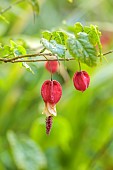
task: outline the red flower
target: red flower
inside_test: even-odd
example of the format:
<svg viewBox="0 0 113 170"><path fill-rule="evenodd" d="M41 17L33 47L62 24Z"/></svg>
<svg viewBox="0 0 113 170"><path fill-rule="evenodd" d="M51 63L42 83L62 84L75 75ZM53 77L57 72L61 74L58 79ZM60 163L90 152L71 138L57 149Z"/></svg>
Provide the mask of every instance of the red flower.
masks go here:
<svg viewBox="0 0 113 170"><path fill-rule="evenodd" d="M84 91L88 88L90 82L90 78L87 72L83 71L79 71L81 72L76 72L73 77L73 79L74 87L78 90L83 92Z"/></svg>
<svg viewBox="0 0 113 170"><path fill-rule="evenodd" d="M45 107L43 113L44 115L45 113L47 117L46 120L46 133L49 134L51 129L52 123L52 119L53 115L55 116L57 115L56 108L56 102L57 104L60 99L62 95L62 88L60 84L60 83L55 80L46 80L43 84L41 88L41 94L43 99L45 103Z"/></svg>
<svg viewBox="0 0 113 170"><path fill-rule="evenodd" d="M45 67L49 72L54 73L58 70L58 61L48 61L45 63Z"/></svg>
<svg viewBox="0 0 113 170"><path fill-rule="evenodd" d="M50 81L52 80L46 80L43 84L41 90L41 94L43 99L45 103L55 104L60 100L62 93L62 88L60 84L60 83L55 80Z"/></svg>

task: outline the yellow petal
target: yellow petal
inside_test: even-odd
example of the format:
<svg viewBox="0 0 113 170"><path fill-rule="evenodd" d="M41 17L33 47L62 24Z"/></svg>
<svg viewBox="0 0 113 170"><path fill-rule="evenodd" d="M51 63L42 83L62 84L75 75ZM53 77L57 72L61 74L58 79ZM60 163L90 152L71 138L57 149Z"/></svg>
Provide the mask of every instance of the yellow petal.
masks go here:
<svg viewBox="0 0 113 170"><path fill-rule="evenodd" d="M45 103L44 111L41 113L44 114L48 117L49 116L54 116L52 115L56 116L57 114L56 107L57 106L49 103Z"/></svg>

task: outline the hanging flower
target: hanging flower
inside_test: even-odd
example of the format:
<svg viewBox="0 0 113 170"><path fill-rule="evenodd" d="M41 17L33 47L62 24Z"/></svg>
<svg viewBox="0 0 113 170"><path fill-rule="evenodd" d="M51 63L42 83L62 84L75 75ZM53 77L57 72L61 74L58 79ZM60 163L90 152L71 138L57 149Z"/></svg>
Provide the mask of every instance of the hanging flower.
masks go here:
<svg viewBox="0 0 113 170"><path fill-rule="evenodd" d="M83 92L84 91L88 88L90 81L90 77L87 72L83 71L79 71L81 72L76 72L73 77L73 79L74 87L78 90Z"/></svg>
<svg viewBox="0 0 113 170"><path fill-rule="evenodd" d="M49 134L50 132L51 127L52 123L52 117L57 115L56 106L56 102L57 104L60 99L62 95L62 88L60 84L60 83L55 80L46 80L43 84L41 88L41 95L45 103L45 105L44 109L43 114L45 114L47 118L46 119L46 133Z"/></svg>
<svg viewBox="0 0 113 170"><path fill-rule="evenodd" d="M49 72L53 73L57 72L58 68L58 61L48 61L45 63L45 67Z"/></svg>

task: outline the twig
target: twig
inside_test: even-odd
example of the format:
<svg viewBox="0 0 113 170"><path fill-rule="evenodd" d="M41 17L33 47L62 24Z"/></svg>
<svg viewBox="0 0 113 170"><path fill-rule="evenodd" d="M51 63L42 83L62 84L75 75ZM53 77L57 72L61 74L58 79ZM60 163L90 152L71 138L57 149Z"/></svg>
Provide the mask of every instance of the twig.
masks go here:
<svg viewBox="0 0 113 170"><path fill-rule="evenodd" d="M104 56L109 54L112 53L113 53L113 50L111 50L105 53L103 53Z"/></svg>
<svg viewBox="0 0 113 170"><path fill-rule="evenodd" d="M13 4L8 6L8 7L2 10L1 9L0 15L4 14L6 11L10 10L13 6L14 5L18 4L26 0L19 0L13 3Z"/></svg>
<svg viewBox="0 0 113 170"><path fill-rule="evenodd" d="M20 62L39 62L52 61L58 61L57 59L46 59L48 60L44 59L38 60L39 59L35 60L37 59L34 59L30 60L17 60L13 61L13 63ZM67 58L64 60L64 58L60 59L58 60L60 61L68 61L75 60L75 58Z"/></svg>
<svg viewBox="0 0 113 170"><path fill-rule="evenodd" d="M28 54L15 57L11 58L7 58L9 59L5 58L6 59L1 58L0 57L0 61L10 62L18 59L30 57L44 56L55 56L51 53L36 53L34 54Z"/></svg>
<svg viewBox="0 0 113 170"><path fill-rule="evenodd" d="M57 55L50 53L43 53L39 52L39 53L32 54L28 54L15 57L11 58L7 58L3 57L5 58L0 58L0 61L5 63L9 62L13 63L22 62L36 62L51 61L59 61L57 60L62 61L66 61L75 60L75 58L64 58L56 59L58 58L54 59L48 59L50 58L44 59L31 59L21 60L24 58L30 57L29 58L41 56L45 57L46 56L54 56L54 57ZM104 56L109 54L112 53L113 53L113 50L111 50L107 52L102 54L104 55Z"/></svg>
<svg viewBox="0 0 113 170"><path fill-rule="evenodd" d="M28 59L24 60L20 59L16 60L9 60L0 58L0 62L1 61L5 63L9 62L13 63L24 62L39 62L52 61L59 61L56 59ZM66 58L65 61L75 60L75 58ZM64 61L64 59L62 58L60 59L58 60L60 61Z"/></svg>

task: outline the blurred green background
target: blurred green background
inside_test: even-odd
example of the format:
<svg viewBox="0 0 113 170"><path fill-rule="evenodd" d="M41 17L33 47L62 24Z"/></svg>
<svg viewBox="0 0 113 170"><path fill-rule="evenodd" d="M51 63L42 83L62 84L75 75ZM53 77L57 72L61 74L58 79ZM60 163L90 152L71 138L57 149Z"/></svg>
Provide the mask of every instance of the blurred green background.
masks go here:
<svg viewBox="0 0 113 170"><path fill-rule="evenodd" d="M89 68L82 64L82 69L87 71L91 77L91 83L89 88L83 93L76 91L73 86L72 79L74 72L78 70L78 65L76 62L72 61L61 64L60 73L54 74L54 79L58 80L63 85L63 95L60 101L57 105L58 116L54 118L51 134L48 137L45 132L45 116L41 114L44 106L40 93L40 89L42 84L45 80L50 78L50 74L44 69L44 63L40 63L30 64L35 73L34 75L24 69L17 64L12 64L8 63L0 64L0 170L113 170L113 58L113 54L109 54L107 57L108 63L105 61L96 68ZM4 44L9 44L9 39L17 40L23 39L27 45L33 52L38 48L42 30L53 30L57 28L63 28L70 30L71 26L78 21L85 25L94 24L98 25L102 33L101 39L103 46L103 52L113 49L113 0L105 1L107 0L74 0L72 4L66 0L39 0L40 11L39 15L35 19L35 24L33 18L33 14L31 6L27 1L23 1L21 4L15 5L3 15L9 22L9 24L0 19L0 42ZM15 1L7 0L0 0L0 8L1 10L5 8Z"/></svg>

